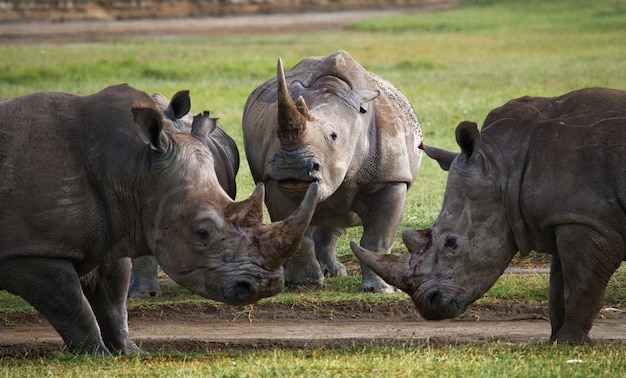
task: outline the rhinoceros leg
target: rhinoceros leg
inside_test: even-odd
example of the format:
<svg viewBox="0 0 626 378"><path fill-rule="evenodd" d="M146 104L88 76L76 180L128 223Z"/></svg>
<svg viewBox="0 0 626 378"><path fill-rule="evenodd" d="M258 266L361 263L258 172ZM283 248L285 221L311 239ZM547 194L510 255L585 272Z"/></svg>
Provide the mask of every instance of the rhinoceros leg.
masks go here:
<svg viewBox="0 0 626 378"><path fill-rule="evenodd" d="M69 350L75 353L110 354L102 340L97 322L89 303L83 294L78 275L71 261L63 259L41 258L24 258L5 261L0 266L0 287L23 298L42 314L61 336Z"/></svg>
<svg viewBox="0 0 626 378"><path fill-rule="evenodd" d="M565 317L564 284L563 273L560 259L554 254L551 259L549 287L549 313L551 325L551 341L555 341L558 331L562 328Z"/></svg>
<svg viewBox="0 0 626 378"><path fill-rule="evenodd" d="M162 294L162 290L159 285L157 276L158 272L158 262L154 256L142 256L132 260L132 267L131 282L128 294L129 298L146 298L159 296Z"/></svg>
<svg viewBox="0 0 626 378"><path fill-rule="evenodd" d="M123 258L100 266L93 271L81 278L83 292L89 301L100 327L100 333L105 344L111 351L129 354L143 353L140 349L130 338L127 319L126 301L130 279L131 263L130 258Z"/></svg>
<svg viewBox="0 0 626 378"><path fill-rule="evenodd" d="M345 233L345 229L341 228L321 227L317 227L313 226L313 238L315 246L315 252L316 258L324 275L331 277L346 276L347 272L345 266L336 260L336 245L338 238Z"/></svg>
<svg viewBox="0 0 626 378"><path fill-rule="evenodd" d="M385 253L389 253L401 221L403 215L404 205L406 197L407 187L405 183L392 183L386 185L380 190L368 198L368 206L361 216L363 224L363 235L360 242L361 246L373 252ZM388 284L380 277L365 265L361 261L362 282L359 287L359 291L368 292L390 293L396 290L394 287Z"/></svg>
<svg viewBox="0 0 626 378"><path fill-rule="evenodd" d="M305 287L315 289L319 288L323 285L324 277L322 270L315 256L315 249L313 237L313 227L309 226L306 231L300 247L295 253L284 265L285 286L292 288L297 287Z"/></svg>
<svg viewBox="0 0 626 378"><path fill-rule="evenodd" d="M556 238L558 257L553 258L551 272L555 274L550 280L550 284L556 286L550 289L549 304L552 328L551 341L558 341L570 343L590 342L588 334L603 303L605 289L611 276L620 265L624 255L624 249L619 247L622 242L618 234L613 241L582 225L568 225L559 227L556 231Z"/></svg>

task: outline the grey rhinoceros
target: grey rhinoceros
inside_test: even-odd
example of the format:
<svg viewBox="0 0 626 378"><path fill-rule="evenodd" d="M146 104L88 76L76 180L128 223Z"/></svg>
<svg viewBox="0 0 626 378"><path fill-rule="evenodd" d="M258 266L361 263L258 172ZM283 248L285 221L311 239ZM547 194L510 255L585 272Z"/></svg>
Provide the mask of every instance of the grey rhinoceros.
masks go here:
<svg viewBox="0 0 626 378"><path fill-rule="evenodd" d="M235 304L246 304L277 293L283 286L282 265L300 244L317 202L317 185L312 186L298 210L284 221L262 225L264 188L259 184L249 199L236 203L223 191L215 175L212 156L203 141L215 122L202 114L194 119L191 133L176 129L170 120L164 119L159 108L150 96L127 85L117 85L87 97L58 92L41 92L2 101L0 105L0 271L0 288L22 297L43 315L59 333L70 351L104 354L114 351L134 353L140 350L130 338L127 322L126 300L130 274L130 257L154 254L165 272L177 282L204 297Z"/></svg>
<svg viewBox="0 0 626 378"><path fill-rule="evenodd" d="M421 128L413 108L404 95L389 82L366 70L345 51L338 51L326 57L307 57L285 74L280 58L277 67L277 77L262 84L251 93L244 108L243 119L244 148L254 181L265 183L267 189L266 202L272 220L283 219L294 210L311 183L319 183L320 193L319 202L301 248L285 265L285 281L290 286L321 286L325 275L346 275L345 267L336 260L335 243L346 227L363 226L362 246L382 254L389 252L402 218L407 191L414 181L421 162L421 152L418 148L422 139ZM361 291L389 292L395 290L365 266L361 266L362 270Z"/></svg>
<svg viewBox="0 0 626 378"><path fill-rule="evenodd" d="M236 199L236 176L239 168L240 160L239 152L234 140L223 130L217 125L204 140L213 158L213 166L218 182L231 199ZM133 298L142 298L153 297L161 295L162 291L158 281L158 264L154 256L142 256L132 260L132 271L128 297ZM191 132L194 116L190 113L191 103L188 90L177 92L170 101L163 95L157 92L152 95L158 106L162 111L164 117L172 122L178 129ZM204 114L208 116L209 112L205 110Z"/></svg>
<svg viewBox="0 0 626 378"><path fill-rule="evenodd" d="M389 282L407 292L425 319L443 319L457 316L492 286L518 251L524 256L532 250L552 255L550 275L549 310L552 330L550 340L576 343L589 341L588 333L603 302L607 282L626 256L626 91L603 88L587 88L551 98L525 97L512 100L488 114L480 134L475 123L461 122L456 129L456 138L461 150L459 154L428 146L423 149L449 173L441 212L429 230L404 230L403 239L410 253L379 257L352 244L354 253Z"/></svg>

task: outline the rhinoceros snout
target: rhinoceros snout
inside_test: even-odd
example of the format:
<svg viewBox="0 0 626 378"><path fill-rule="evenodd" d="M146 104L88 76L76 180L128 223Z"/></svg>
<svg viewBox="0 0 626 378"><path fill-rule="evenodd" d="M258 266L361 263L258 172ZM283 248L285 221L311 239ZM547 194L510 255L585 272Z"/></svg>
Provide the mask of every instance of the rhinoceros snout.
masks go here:
<svg viewBox="0 0 626 378"><path fill-rule="evenodd" d="M430 294L427 299L428 303L429 304L431 308L438 308L441 306L442 300L442 294L438 291L437 291L430 293Z"/></svg>
<svg viewBox="0 0 626 378"><path fill-rule="evenodd" d="M224 287L224 302L231 304L237 305L241 305L245 304L252 303L260 299L258 293L258 284L245 279L240 280L236 281L232 284Z"/></svg>
<svg viewBox="0 0 626 378"><path fill-rule="evenodd" d="M295 163L290 166L286 166L282 168L285 172L286 176L287 175L291 174L294 179L298 179L302 181L319 181L321 178L321 163L318 158L314 157L307 157L298 162Z"/></svg>
<svg viewBox="0 0 626 378"><path fill-rule="evenodd" d="M440 320L454 318L464 311L459 306L454 298L448 298L439 290L435 289L425 294L419 299L414 298L414 302L420 313L426 320Z"/></svg>
<svg viewBox="0 0 626 378"><path fill-rule="evenodd" d="M322 165L319 159L314 156L303 156L302 152L294 151L285 151L281 150L274 155L270 160L271 170L271 178L279 183L280 190L291 192L304 192L312 182L318 182L322 180Z"/></svg>
<svg viewBox="0 0 626 378"><path fill-rule="evenodd" d="M422 301L418 304L416 303L420 313L425 319L430 320L440 320L445 318L441 316L443 312L442 306L443 296L441 292L437 290L434 290L425 295Z"/></svg>
<svg viewBox="0 0 626 378"><path fill-rule="evenodd" d="M223 287L223 294L221 300L225 303L232 305L245 305L254 303L263 298L269 297L274 295L281 291L284 287L283 279L282 275L268 279L266 282L260 283L253 279L249 279L243 278Z"/></svg>

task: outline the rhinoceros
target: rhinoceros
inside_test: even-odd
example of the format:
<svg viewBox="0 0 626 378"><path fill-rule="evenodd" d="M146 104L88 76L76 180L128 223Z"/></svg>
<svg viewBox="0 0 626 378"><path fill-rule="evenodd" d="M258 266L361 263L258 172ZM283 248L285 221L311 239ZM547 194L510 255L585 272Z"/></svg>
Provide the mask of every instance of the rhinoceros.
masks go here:
<svg viewBox="0 0 626 378"><path fill-rule="evenodd" d="M150 95L126 85L117 85L88 96L57 92L41 92L2 101L0 107L0 288L22 297L43 315L59 333L71 352L108 354L112 351L135 353L140 350L130 337L127 322L126 300L130 275L130 258L153 254L166 273L177 282L204 297L234 304L246 304L277 293L283 286L282 265L300 244L317 202L318 186L312 186L298 209L284 221L262 225L264 186L258 185L249 199L236 203L224 192L215 176L212 155L203 141L215 124L208 116L196 116L191 132L180 131L166 118Z"/></svg>
<svg viewBox="0 0 626 378"><path fill-rule="evenodd" d="M213 165L219 184L233 201L236 196L236 183L235 179L239 168L240 160L239 152L234 140L223 130L218 125L204 140L213 157ZM158 282L158 264L154 256L142 256L132 260L132 271L129 292L129 298L143 298L159 296L162 292ZM191 103L188 90L176 92L170 101L163 94L156 92L152 96L162 111L164 118L169 119L178 129L191 132L194 116L190 113ZM208 116L209 112L205 110L204 114Z"/></svg>
<svg viewBox="0 0 626 378"><path fill-rule="evenodd" d="M532 250L551 255L549 302L552 341L579 343L590 341L589 332L602 304L607 283L626 256L626 105L626 91L604 88L586 88L555 97L525 97L514 99L488 113L480 133L475 123L464 121L456 128L456 138L462 152L455 153L429 146L422 146L427 154L436 159L442 168L449 171L441 212L429 229L420 231L408 229L403 232L403 240L410 253L389 255L384 259L352 243L354 254L389 282L409 293L419 312L427 319L455 318L493 285L517 252L525 256Z"/></svg>
<svg viewBox="0 0 626 378"><path fill-rule="evenodd" d="M285 279L288 286L322 286L325 275L346 275L345 267L336 260L335 244L347 227L363 226L362 246L380 253L389 253L402 218L407 191L416 178L421 162L421 152L418 148L422 139L421 127L412 106L404 95L389 82L366 70L345 51L338 51L326 57L307 57L285 74L281 58L278 62L276 78L266 81L251 93L244 108L243 119L244 146L253 179L267 186L266 204L272 221L283 219L294 210L311 183L318 183L320 194L318 205L301 247L285 265ZM362 274L361 291L390 292L395 290L365 266L361 266Z"/></svg>

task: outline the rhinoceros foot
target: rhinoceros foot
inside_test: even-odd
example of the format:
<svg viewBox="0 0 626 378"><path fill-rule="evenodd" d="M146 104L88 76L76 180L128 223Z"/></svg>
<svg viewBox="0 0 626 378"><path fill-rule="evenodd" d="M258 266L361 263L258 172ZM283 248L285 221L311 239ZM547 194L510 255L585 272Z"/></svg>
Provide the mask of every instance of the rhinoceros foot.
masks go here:
<svg viewBox="0 0 626 378"><path fill-rule="evenodd" d="M359 286L359 291L362 292L387 293L393 293L399 290L394 287L388 284L384 280L374 273L368 268L364 266L361 266L363 275L361 284Z"/></svg>
<svg viewBox="0 0 626 378"><path fill-rule="evenodd" d="M119 349L115 349L115 353L120 353L124 355L148 355L149 353L144 351L138 346L129 338L127 338L124 347Z"/></svg>
<svg viewBox="0 0 626 378"><path fill-rule="evenodd" d="M361 283L359 286L359 291L362 292L386 293L393 293L399 290L387 284L377 286L376 284L366 283Z"/></svg>
<svg viewBox="0 0 626 378"><path fill-rule="evenodd" d="M582 327L579 329L569 329L571 330L563 329L559 330L555 336L554 331L550 338L550 343L561 343L573 345L588 344L594 343L588 334L589 330L587 327Z"/></svg>
<svg viewBox="0 0 626 378"><path fill-rule="evenodd" d="M135 282L130 286L128 296L129 298L142 299L153 297L157 297L162 295L162 290L158 284L150 283L148 284L145 282L138 284L137 285L137 281L133 281Z"/></svg>
<svg viewBox="0 0 626 378"><path fill-rule="evenodd" d="M158 282L158 263L153 256L142 256L132 260L132 273L128 296L130 298L143 298L156 297L162 295L162 290Z"/></svg>
<svg viewBox="0 0 626 378"><path fill-rule="evenodd" d="M306 288L307 289L318 289L322 287L324 282L324 276L321 268L319 264L315 259L308 263L304 263L293 259L284 264L284 268L285 286L290 289Z"/></svg>
<svg viewBox="0 0 626 378"><path fill-rule="evenodd" d="M328 263L320 262L320 266L322 270L325 277L342 277L347 276L347 270L345 266L341 263L337 261L331 262L333 263Z"/></svg>

